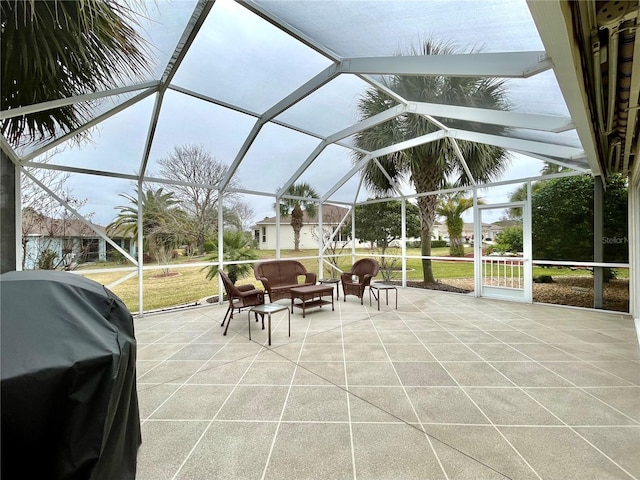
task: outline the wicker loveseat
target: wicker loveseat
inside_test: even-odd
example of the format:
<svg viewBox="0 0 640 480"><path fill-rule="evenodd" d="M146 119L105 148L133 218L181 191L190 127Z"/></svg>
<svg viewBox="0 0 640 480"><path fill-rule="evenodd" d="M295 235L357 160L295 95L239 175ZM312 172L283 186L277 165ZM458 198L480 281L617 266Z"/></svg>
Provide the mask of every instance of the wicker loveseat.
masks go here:
<svg viewBox="0 0 640 480"><path fill-rule="evenodd" d="M315 285L317 280L317 275L311 272L307 272L305 267L300 262L293 260L277 260L259 263L254 268L255 278L261 281L269 297L271 303L283 298L290 299L290 289L292 288L310 285Z"/></svg>

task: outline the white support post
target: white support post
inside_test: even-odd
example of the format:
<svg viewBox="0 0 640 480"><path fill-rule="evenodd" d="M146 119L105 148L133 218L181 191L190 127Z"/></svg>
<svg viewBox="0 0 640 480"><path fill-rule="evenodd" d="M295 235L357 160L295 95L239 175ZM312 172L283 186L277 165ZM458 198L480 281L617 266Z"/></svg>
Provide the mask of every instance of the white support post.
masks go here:
<svg viewBox="0 0 640 480"><path fill-rule="evenodd" d="M353 264L355 262L356 250L355 241L356 243L355 230L355 223L356 219L355 212L355 204L354 204L351 211L351 230L352 246L351 251L352 249L352 258L351 260Z"/></svg>
<svg viewBox="0 0 640 480"><path fill-rule="evenodd" d="M224 219L222 190L220 189L218 192L218 258L218 268L222 271L224 268L224 241L223 243L224 235ZM219 305L223 303L224 287L222 279L219 275L218 278L218 303Z"/></svg>
<svg viewBox="0 0 640 480"><path fill-rule="evenodd" d="M277 196L275 204L276 206L276 255L276 259L280 259L281 249L281 236L280 232L281 226L281 215L280 196Z"/></svg>
<svg viewBox="0 0 640 480"><path fill-rule="evenodd" d="M401 203L401 238L402 272L402 288L406 287L407 278L406 261L406 253L407 255L406 246L407 242L406 223L406 200L403 196Z"/></svg>
<svg viewBox="0 0 640 480"><path fill-rule="evenodd" d="M482 240L481 217L478 201L478 189L474 185L473 190L473 203L474 225L474 297L480 297L482 286Z"/></svg>
<svg viewBox="0 0 640 480"><path fill-rule="evenodd" d="M628 214L629 220L629 263L630 267L629 276L630 281L629 286L630 297L629 312L633 317L636 329L636 334L640 344L640 295L636 292L640 292L640 167L636 166L635 175L630 175L629 186Z"/></svg>
<svg viewBox="0 0 640 480"><path fill-rule="evenodd" d="M15 228L16 236L15 234L16 248L16 264L15 268L17 272L22 270L24 252L22 246L22 208L21 185L21 181L22 169L18 165L14 165L15 169L15 206Z"/></svg>
<svg viewBox="0 0 640 480"><path fill-rule="evenodd" d="M139 296L138 294L139 301L138 314L139 318L143 318L144 304L144 293L143 270L144 263L143 224L143 183L142 178L138 182L138 196L137 200L138 204L137 226L138 264L138 280Z"/></svg>
<svg viewBox="0 0 640 480"><path fill-rule="evenodd" d="M523 266L524 272L524 298L526 303L533 303L533 260L532 237L532 183L530 179L527 183L527 197L525 205L523 207L523 244L524 248L523 255L525 262Z"/></svg>
<svg viewBox="0 0 640 480"><path fill-rule="evenodd" d="M318 278L320 279L324 278L323 271L323 264L324 242L323 219L323 205L321 201L318 206L318 226L319 230L318 235L318 245L319 259Z"/></svg>

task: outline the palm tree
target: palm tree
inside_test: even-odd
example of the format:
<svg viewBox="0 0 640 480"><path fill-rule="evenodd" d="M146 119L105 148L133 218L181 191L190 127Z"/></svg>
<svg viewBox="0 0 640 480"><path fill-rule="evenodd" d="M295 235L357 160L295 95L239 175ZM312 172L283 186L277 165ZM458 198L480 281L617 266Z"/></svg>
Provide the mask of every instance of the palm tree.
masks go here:
<svg viewBox="0 0 640 480"><path fill-rule="evenodd" d="M227 262L254 260L258 259L257 252L254 250L251 236L245 232L228 230L223 232L223 238L224 260ZM239 278L241 278L253 272L253 263L244 263L240 264L228 264L227 271L229 278L234 285ZM218 272L218 265L208 267L206 278L210 280L214 278ZM217 253L207 260L217 260ZM214 243L217 248L217 239Z"/></svg>
<svg viewBox="0 0 640 480"><path fill-rule="evenodd" d="M409 101L414 101L507 110L505 82L485 78L428 76L394 76L384 80L385 86ZM378 158L388 175L395 181L411 181L417 193L437 192L449 181L456 186L470 185L471 181L462 167L452 144L447 138ZM355 137L356 146L367 151L371 151L436 131L440 129L423 116L408 114L359 133ZM506 152L494 146L463 141L456 141L475 180L483 183L498 177L506 166ZM420 211L422 256L431 256L431 231L435 217L437 198L436 194L417 197L417 203ZM397 103L384 93L376 89L368 89L358 103L360 117L364 119L393 107ZM387 195L394 192L394 186L373 162L369 162L363 172L365 184L375 195ZM411 47L407 53L413 55L447 55L457 53L453 47L428 40L418 47ZM478 130L478 126L469 122L451 119L441 119L448 127L469 130ZM423 259L424 281L428 283L435 281L430 260ZM484 133L499 134L505 129L500 126L482 125ZM354 160L360 160L365 153L357 152Z"/></svg>
<svg viewBox="0 0 640 480"><path fill-rule="evenodd" d="M304 199L319 198L318 194L308 183L298 183L290 186L284 193L293 196L301 198L286 198L280 200L280 212L282 216L291 215L291 223L294 233L294 250L299 251L300 231L303 225L303 212L306 212L309 217L314 217L317 213L317 206L315 202Z"/></svg>
<svg viewBox="0 0 640 480"><path fill-rule="evenodd" d="M464 197L462 192L454 192L456 193L444 195L440 200L436 208L436 214L444 217L448 232L450 241L450 256L459 257L464 256L464 245L462 239L462 234L464 225L462 215L464 212L473 207L473 197Z"/></svg>
<svg viewBox="0 0 640 480"><path fill-rule="evenodd" d="M149 189L142 195L142 222L143 234L150 244L150 249L156 245L165 247L178 241L178 227L184 216L183 212L176 208L180 202L174 198L174 194L170 192L165 193L162 188L155 190ZM109 234L117 233L124 235L131 233L136 239L138 234L138 212L139 208L138 197L136 188L136 195L121 194L119 195L128 200L130 205L119 206L115 207L121 211L114 221L105 228Z"/></svg>

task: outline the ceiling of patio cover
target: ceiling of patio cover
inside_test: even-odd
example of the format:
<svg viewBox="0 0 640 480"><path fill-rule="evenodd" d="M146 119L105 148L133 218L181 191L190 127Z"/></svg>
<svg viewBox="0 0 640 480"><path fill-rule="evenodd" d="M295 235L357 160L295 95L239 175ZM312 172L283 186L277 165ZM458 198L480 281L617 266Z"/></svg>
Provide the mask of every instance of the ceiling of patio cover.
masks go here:
<svg viewBox="0 0 640 480"><path fill-rule="evenodd" d="M70 148L54 157L47 166L80 175L95 175L128 181L139 178L157 179L158 161L176 145L201 144L230 169L221 183L207 187L275 198L275 191L303 181L311 183L323 200L350 205L368 197L359 185L361 164L354 165L353 135L374 125L359 120L356 105L363 92L372 87L384 89L397 101L386 118L401 115L421 115L438 127L437 137L453 142L468 140L502 147L538 173L546 161L596 175L604 172L599 146L579 56L590 53L573 37L570 2L509 0L322 1L230 0L205 1L187 0L178 2L147 2L140 31L147 41L153 67L146 78L109 92L88 92L86 98L52 100L53 104L33 106L2 112L5 117L76 101L90 104L95 117L87 126L101 125L102 133L93 135L94 147L77 152ZM511 112L490 110L482 106L436 105L412 101L385 87L385 77L411 75L500 77L506 81ZM59 145L70 144L75 133L60 132L60 138L45 144L7 147L15 162L37 167L45 154ZM407 56L407 50L429 39L454 45L463 54L446 56ZM625 144L615 143L614 133L607 140L628 160L616 163L618 171L631 167L633 132ZM367 160L434 139L430 136L368 153ZM576 15L598 10L605 2L577 2ZM474 125L473 131L449 127L460 119ZM622 20L635 22L637 7L626 12ZM492 125L507 127L501 134L489 134ZM401 194L411 193L408 187L400 185ZM508 178L523 178L514 173Z"/></svg>
<svg viewBox="0 0 640 480"><path fill-rule="evenodd" d="M141 439L136 383L136 345L134 337L132 316L117 297L98 283L70 273L51 271L9 272L0 276L1 316L1 354L2 478L111 480L135 478L137 452Z"/></svg>

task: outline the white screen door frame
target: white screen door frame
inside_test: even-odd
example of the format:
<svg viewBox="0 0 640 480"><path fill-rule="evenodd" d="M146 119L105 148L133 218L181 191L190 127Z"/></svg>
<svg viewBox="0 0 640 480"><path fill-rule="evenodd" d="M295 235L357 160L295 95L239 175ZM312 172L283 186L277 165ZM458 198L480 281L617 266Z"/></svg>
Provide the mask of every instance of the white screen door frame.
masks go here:
<svg viewBox="0 0 640 480"><path fill-rule="evenodd" d="M530 210L527 201L494 204L476 205L474 244L474 260L475 288L476 296L490 298L532 303L532 274L531 221ZM523 251L521 256L482 256L482 227L483 217L488 219L490 211L503 210L513 208L522 208Z"/></svg>

